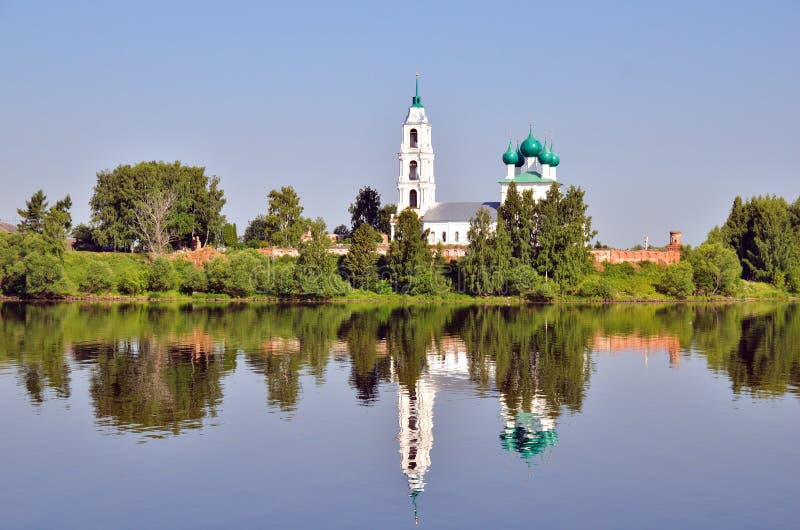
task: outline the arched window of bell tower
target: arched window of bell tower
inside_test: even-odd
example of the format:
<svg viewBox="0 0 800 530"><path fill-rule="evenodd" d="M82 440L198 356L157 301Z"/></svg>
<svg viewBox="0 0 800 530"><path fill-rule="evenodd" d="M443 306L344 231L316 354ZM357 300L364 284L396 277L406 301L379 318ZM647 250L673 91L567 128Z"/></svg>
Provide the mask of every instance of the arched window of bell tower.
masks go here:
<svg viewBox="0 0 800 530"><path fill-rule="evenodd" d="M410 132L409 143L411 148L417 148L418 146L418 133L416 129L411 129Z"/></svg>
<svg viewBox="0 0 800 530"><path fill-rule="evenodd" d="M412 180L418 180L417 162L412 160L409 165L409 179Z"/></svg>
<svg viewBox="0 0 800 530"><path fill-rule="evenodd" d="M418 208L417 197L417 191L415 190L410 190L409 195L409 207L412 208Z"/></svg>

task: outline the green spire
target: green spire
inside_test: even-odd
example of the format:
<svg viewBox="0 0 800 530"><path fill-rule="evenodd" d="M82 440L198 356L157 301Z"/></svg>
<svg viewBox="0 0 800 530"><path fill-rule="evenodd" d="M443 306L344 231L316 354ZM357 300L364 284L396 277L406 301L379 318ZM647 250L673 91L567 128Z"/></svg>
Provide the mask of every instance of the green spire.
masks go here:
<svg viewBox="0 0 800 530"><path fill-rule="evenodd" d="M418 85L419 78L419 74L417 72L415 82L415 95L412 99L412 107L423 108L419 94L419 83Z"/></svg>

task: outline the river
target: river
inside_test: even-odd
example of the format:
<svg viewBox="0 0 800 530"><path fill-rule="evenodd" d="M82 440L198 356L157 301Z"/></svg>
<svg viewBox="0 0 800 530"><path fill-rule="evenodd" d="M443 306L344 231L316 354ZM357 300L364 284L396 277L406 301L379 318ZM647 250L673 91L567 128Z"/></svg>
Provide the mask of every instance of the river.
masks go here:
<svg viewBox="0 0 800 530"><path fill-rule="evenodd" d="M7 303L0 305L0 526L7 528L172 528L195 527L338 528L632 528L791 528L800 515L795 489L800 453L800 307L793 303L590 305L486 307L465 305L368 305Z"/></svg>

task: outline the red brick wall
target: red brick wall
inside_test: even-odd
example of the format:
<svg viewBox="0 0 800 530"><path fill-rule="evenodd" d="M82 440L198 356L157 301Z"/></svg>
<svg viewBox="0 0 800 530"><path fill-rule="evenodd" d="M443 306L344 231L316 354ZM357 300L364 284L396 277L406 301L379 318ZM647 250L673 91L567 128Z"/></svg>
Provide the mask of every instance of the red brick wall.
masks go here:
<svg viewBox="0 0 800 530"><path fill-rule="evenodd" d="M666 266L680 261L680 249L672 249L662 250L641 250L633 251L613 249L592 249L590 252L595 262L601 263L606 262L614 264L625 263L635 263L647 261Z"/></svg>

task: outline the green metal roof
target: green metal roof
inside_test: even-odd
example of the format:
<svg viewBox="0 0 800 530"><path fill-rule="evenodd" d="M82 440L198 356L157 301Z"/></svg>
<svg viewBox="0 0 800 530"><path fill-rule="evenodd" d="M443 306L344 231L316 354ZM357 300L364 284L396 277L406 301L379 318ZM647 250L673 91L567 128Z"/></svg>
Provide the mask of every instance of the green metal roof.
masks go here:
<svg viewBox="0 0 800 530"><path fill-rule="evenodd" d="M517 175L512 179L504 179L499 181L499 183L506 183L510 184L511 182L520 183L547 183L549 184L555 182L554 180L542 178L538 172L525 172Z"/></svg>

